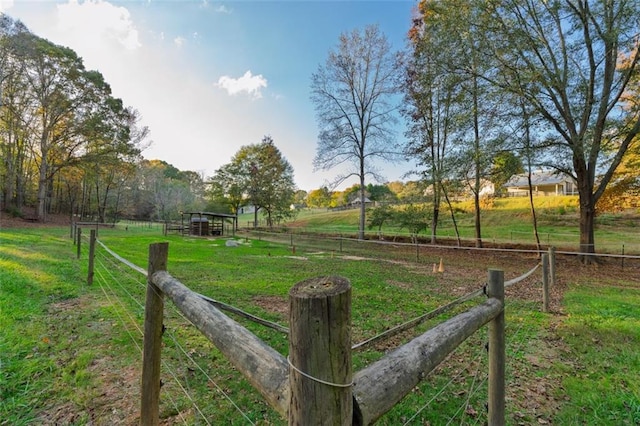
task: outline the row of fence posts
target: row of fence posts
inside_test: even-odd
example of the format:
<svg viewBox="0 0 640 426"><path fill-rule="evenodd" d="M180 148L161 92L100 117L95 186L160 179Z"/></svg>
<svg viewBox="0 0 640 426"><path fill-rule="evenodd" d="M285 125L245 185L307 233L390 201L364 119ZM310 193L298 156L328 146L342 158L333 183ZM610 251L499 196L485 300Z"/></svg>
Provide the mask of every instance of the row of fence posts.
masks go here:
<svg viewBox="0 0 640 426"><path fill-rule="evenodd" d="M88 264L87 285L93 285L94 275L95 248L97 237L97 226L96 229L90 229L89 245ZM82 244L82 226L72 222L70 235L76 246L76 254L78 260L81 256Z"/></svg>
<svg viewBox="0 0 640 426"><path fill-rule="evenodd" d="M273 385L260 385L260 379L250 380L274 407L278 412L289 417L289 424L317 424L319 419L332 419L329 424L368 424L383 414L405 395L404 390L395 391L400 397L392 398L389 408L373 408L370 406L389 404L385 396L366 396L363 392L377 393L376 386L380 386L380 377L368 383L364 380L357 395L353 395L353 378L351 368L351 289L349 281L340 277L319 277L298 283L290 291L290 317L288 387L286 394L289 398L288 406L283 405L283 394L275 399L267 388ZM141 402L141 425L159 425L160 372L163 320L164 292L154 281L154 273L167 270L168 242L149 245L148 280L145 309L143 367ZM505 420L505 362L504 273L500 270L489 270L487 295L500 302L500 312L480 324L472 317L474 331L466 330L464 339L455 336L445 349L433 349L428 371L417 371L411 374L417 376L428 373L452 350L463 340L489 321L488 425L503 425ZM555 282L555 249L551 248L548 253L542 254L543 311L549 312L549 284ZM90 286L93 282L95 249L97 230L91 228L89 242L89 262L87 282ZM81 254L82 226L74 226L72 232L79 259ZM366 373L359 376L376 375L369 366ZM233 359L233 353L224 353L228 358ZM354 400L363 407L354 407ZM416 385L411 383L406 393ZM399 361L385 361L393 365ZM334 386L346 383L350 386ZM335 365L343 366L336 370ZM247 375L241 366L240 371ZM364 408L372 412L363 412Z"/></svg>
<svg viewBox="0 0 640 426"><path fill-rule="evenodd" d="M212 307L167 273L168 242L149 246L148 279L145 308L141 408L141 425L159 425L160 377L164 296L169 297L180 311L220 350L280 414L287 418L290 425L311 425L315 424L360 425L373 423L411 391L421 378L433 370L456 347L485 324L489 323L488 425L501 425L505 424L505 360L504 273L500 270L489 270L488 301L437 326L357 373L352 373L351 332L351 286L349 280L334 276L312 278L298 283L289 291L289 355L286 359L247 330Z"/></svg>

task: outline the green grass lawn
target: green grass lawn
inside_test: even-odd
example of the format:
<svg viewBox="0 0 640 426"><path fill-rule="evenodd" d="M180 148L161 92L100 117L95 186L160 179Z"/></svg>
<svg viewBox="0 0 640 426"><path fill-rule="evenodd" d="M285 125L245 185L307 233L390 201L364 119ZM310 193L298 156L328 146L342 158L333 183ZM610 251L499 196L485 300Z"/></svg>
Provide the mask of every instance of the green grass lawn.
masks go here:
<svg viewBox="0 0 640 426"><path fill-rule="evenodd" d="M143 312L145 277L115 261L108 253L98 248L94 286L86 286L86 244L78 261L67 229L39 228L31 229L0 229L0 424L137 424ZM636 424L640 423L639 391L640 289L635 275L598 282L582 279L596 272L576 266L576 272L565 271L566 292L559 312L542 314L537 297L514 297L507 300L507 424ZM447 273L434 276L428 263L346 259L338 253L298 250L294 257L289 245L245 239L239 247L226 247L223 240L161 235L160 228L131 226L100 230L99 239L123 257L146 269L148 244L169 240L169 272L194 290L286 326L287 293L296 282L316 275L336 274L349 278L353 288L353 342L357 342L448 302L486 279L487 262L470 263L466 253L447 261ZM167 302L161 416L176 423L210 424L285 424L221 354ZM486 331L480 331L467 341L378 423L386 425L407 424L484 424L485 415L487 361L485 347ZM443 318L354 354L354 367L356 371ZM286 335L239 319L241 323L282 354L288 351ZM531 287L539 288L539 277L514 289L515 296ZM511 266L523 272L531 261L527 259Z"/></svg>

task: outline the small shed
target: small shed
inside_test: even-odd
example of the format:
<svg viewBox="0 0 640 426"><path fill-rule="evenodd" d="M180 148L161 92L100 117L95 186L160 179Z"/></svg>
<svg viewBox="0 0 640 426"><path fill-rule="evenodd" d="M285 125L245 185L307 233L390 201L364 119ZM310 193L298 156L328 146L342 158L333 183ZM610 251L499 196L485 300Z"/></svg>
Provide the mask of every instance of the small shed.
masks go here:
<svg viewBox="0 0 640 426"><path fill-rule="evenodd" d="M209 219L206 217L190 217L190 234L193 235L204 236L209 235Z"/></svg>
<svg viewBox="0 0 640 426"><path fill-rule="evenodd" d="M182 223L183 229L188 229L189 235L204 236L223 236L225 233L225 221L231 221L232 225L231 229L234 234L237 227L237 215L223 213L207 212L182 212Z"/></svg>

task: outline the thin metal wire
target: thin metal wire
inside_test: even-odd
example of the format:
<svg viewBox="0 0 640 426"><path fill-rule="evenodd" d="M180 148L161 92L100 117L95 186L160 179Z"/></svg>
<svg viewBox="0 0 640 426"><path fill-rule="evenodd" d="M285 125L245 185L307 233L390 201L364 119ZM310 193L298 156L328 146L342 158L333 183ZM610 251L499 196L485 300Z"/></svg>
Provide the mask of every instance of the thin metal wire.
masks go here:
<svg viewBox="0 0 640 426"><path fill-rule="evenodd" d="M276 323L256 316L231 305L213 299L207 296L193 292L199 297L211 304L219 309L237 314L253 322L267 327L283 333L288 334L289 332L288 328ZM98 240L96 240L109 254L131 268L141 273L145 276L148 276L147 271L124 258L116 253ZM141 284L146 287L146 283Z"/></svg>
<svg viewBox="0 0 640 426"><path fill-rule="evenodd" d="M351 382L347 384L339 384L326 381L323 380L310 375L304 372L291 363L290 359L291 358L287 357L287 361L290 367L303 376L322 384L333 387L345 388L353 386L353 382Z"/></svg>
<svg viewBox="0 0 640 426"><path fill-rule="evenodd" d="M412 421L423 411L457 379L462 376L463 369L459 369L461 370L445 384L432 398L421 407L418 411L403 424L403 426L407 425ZM479 352L474 361L479 359L482 355L484 347Z"/></svg>
<svg viewBox="0 0 640 426"><path fill-rule="evenodd" d="M96 270L96 275L99 277L98 282L102 290L110 304L115 305L107 293L102 283L99 282L101 278L105 286L109 287L112 294L119 302L122 307L122 303L117 296L113 290L108 284L108 282L100 270ZM122 317L117 309L114 309L114 311L118 317L124 328L142 356L143 350L140 346L135 338L131 333L129 329L126 325L126 321ZM166 395L174 407L176 411L182 420L183 424L188 424L186 420L183 416L181 411L178 407L174 399L170 395ZM138 330L141 331L136 322L132 321ZM125 307L125 312L129 312L128 311Z"/></svg>
<svg viewBox="0 0 640 426"><path fill-rule="evenodd" d="M173 333L167 333L172 339L176 345L182 352L207 378L238 411L252 424L254 424L251 420L228 395L188 354L184 349L177 341ZM184 387L175 373L168 365L164 359L162 361L163 365L174 379L206 423L210 425L210 424L205 415ZM98 259L98 263L102 266L104 270L108 272L112 279L136 304L144 310L144 306L119 282L108 268ZM144 332L138 327L133 317L129 314L131 320L136 326L141 335L144 336ZM188 322L188 320L182 315L178 309L174 306L174 310ZM179 414L181 410L176 409ZM125 307L125 311L128 312Z"/></svg>
<svg viewBox="0 0 640 426"><path fill-rule="evenodd" d="M431 311L396 326L352 346L352 349L358 349L369 345L386 337L390 337L400 332L416 326L426 321L449 311L455 307L461 304L471 300L483 294L486 289L483 287L460 297L445 305L439 307ZM505 288L515 284L525 279L535 272L540 265L540 262L530 270L518 277L504 283Z"/></svg>
<svg viewBox="0 0 640 426"><path fill-rule="evenodd" d="M229 396L209 375L185 350L182 345L178 342L173 333L169 332L168 333L168 329L164 331L172 338L172 340L174 343L180 350L185 357L188 358L191 363L195 365L200 372L206 377L208 381L212 383L219 392L231 403L234 408L241 413L243 417L253 425L255 424L248 416Z"/></svg>
<svg viewBox="0 0 640 426"><path fill-rule="evenodd" d="M458 413L464 409L465 413L470 401L470 400L473 395L479 388L479 386L474 389L475 382L480 372L480 368L481 362L478 362L475 373L474 373L472 381L470 385L467 393L467 397L463 403L458 409L447 423L447 426L452 423L455 418L457 417ZM461 424L463 423L464 417L463 415L461 419Z"/></svg>

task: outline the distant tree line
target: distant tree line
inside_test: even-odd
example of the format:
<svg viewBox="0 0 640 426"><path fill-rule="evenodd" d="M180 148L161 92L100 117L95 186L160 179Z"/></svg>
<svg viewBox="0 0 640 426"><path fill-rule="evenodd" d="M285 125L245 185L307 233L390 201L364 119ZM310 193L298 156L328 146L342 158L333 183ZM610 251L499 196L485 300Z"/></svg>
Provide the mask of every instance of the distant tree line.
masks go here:
<svg viewBox="0 0 640 426"><path fill-rule="evenodd" d="M525 172L530 180L535 168L558 171L574 180L579 194L580 250L586 263L595 252L594 227L597 209L614 207L623 194L640 193L637 165L640 152L640 59L638 19L640 7L637 1L552 0L444 1L418 0L404 52L393 52L384 34L375 25L344 33L311 78L311 102L315 105L319 132L314 168L326 170L348 165L331 183L306 195L294 187L292 168L268 135L259 143L242 147L233 158L207 179L193 172L181 172L166 162L141 160L149 129L139 126L139 114L115 97L99 72L86 70L75 52L32 35L23 25L3 15L0 24L0 184L2 209L18 214L24 206L34 206L38 220L53 212L95 216L100 220L125 216L170 220L182 209L217 209L237 213L242 205L253 205L255 223L261 213L271 226L295 215L291 206L305 202L309 206L345 206L358 197L360 210L359 235L364 236L367 197L373 200L384 185L371 185L365 178L384 183L374 161L392 162L404 159L415 165L416 186L430 193L429 213L425 213L434 239L443 208L455 219L451 201L458 194L468 190L474 201L476 246L482 246L481 191L484 181L491 180L499 191L512 174ZM407 144L399 144L394 133L399 117L405 118ZM332 190L353 176L358 183L347 191ZM530 197L534 228L536 223L534 204Z"/></svg>
<svg viewBox="0 0 640 426"><path fill-rule="evenodd" d="M49 214L66 214L103 222L116 220L121 217L149 220L175 220L181 210L202 210L207 207L205 178L197 172L180 170L165 161L143 159L141 153L148 145L148 128L139 125L139 113L133 108L124 106L121 100L112 96L110 87L99 72L85 69L81 58L71 49L56 45L31 33L22 23L2 14L0 20L0 206L2 210L13 216L31 215L37 220L46 221Z"/></svg>

